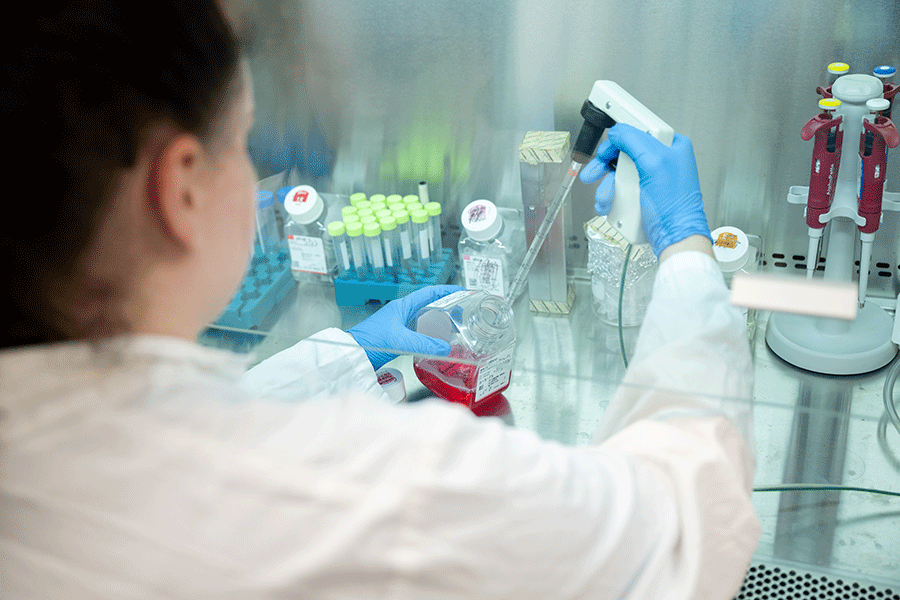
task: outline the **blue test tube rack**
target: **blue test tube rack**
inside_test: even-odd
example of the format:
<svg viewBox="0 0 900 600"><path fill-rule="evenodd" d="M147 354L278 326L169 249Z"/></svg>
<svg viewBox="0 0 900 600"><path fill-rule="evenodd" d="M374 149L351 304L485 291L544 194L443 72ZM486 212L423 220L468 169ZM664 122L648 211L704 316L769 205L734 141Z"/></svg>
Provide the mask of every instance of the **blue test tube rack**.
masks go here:
<svg viewBox="0 0 900 600"><path fill-rule="evenodd" d="M259 245L255 246L253 256L246 276L237 292L215 323L217 325L242 329L259 329L266 318L290 290L294 288L295 282L291 274L289 252L286 245L282 244L276 252L264 253Z"/></svg>
<svg viewBox="0 0 900 600"><path fill-rule="evenodd" d="M402 297L416 290L429 286L449 283L456 274L454 255L452 249L446 248L441 251L440 259L430 261L426 271L414 270L415 280L407 273L402 274L398 282L362 280L350 277L336 277L334 281L335 291L335 298L337 306L348 306L363 305L370 301L387 302L394 299Z"/></svg>

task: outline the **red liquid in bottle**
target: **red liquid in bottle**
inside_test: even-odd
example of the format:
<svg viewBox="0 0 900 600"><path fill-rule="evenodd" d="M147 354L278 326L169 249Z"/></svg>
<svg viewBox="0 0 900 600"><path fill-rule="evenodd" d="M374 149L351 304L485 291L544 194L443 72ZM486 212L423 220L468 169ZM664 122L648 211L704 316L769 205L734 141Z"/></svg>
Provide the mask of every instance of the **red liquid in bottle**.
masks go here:
<svg viewBox="0 0 900 600"><path fill-rule="evenodd" d="M470 364L449 362L445 360L424 359L414 362L414 370L420 382L437 395L447 400L471 407L475 401L477 388L477 380L481 366ZM455 358L474 359L475 355L466 351L460 346L454 346L448 358ZM498 395L509 387L509 378L505 384L478 402L483 401Z"/></svg>

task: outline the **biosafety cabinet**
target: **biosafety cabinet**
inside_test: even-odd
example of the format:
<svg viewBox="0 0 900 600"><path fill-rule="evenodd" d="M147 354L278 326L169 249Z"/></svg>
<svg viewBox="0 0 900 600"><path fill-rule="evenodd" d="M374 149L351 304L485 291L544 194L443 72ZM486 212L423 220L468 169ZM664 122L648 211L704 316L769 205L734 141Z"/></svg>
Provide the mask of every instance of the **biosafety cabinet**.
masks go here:
<svg viewBox="0 0 900 600"><path fill-rule="evenodd" d="M758 239L762 273L844 279L859 286L858 263L869 264L863 287L865 304L885 316L889 343L898 293L898 223L900 167L893 137L870 99L892 99L889 77L878 77L876 67L900 67L900 5L888 0L721 2L715 0L581 1L566 5L530 0L384 1L324 0L233 2L230 8L238 23L251 23L248 50L255 87L257 120L249 147L260 176L260 189L272 192L307 184L335 205L349 206L352 193L414 195L425 182L429 199L440 204L441 236L447 259L441 276L458 283L461 208L480 198L520 215L525 236L540 202L523 170L520 148L527 131L577 135L582 122L581 107L595 79L615 81L693 143L710 227L733 226ZM900 598L900 441L882 397L896 346L877 367L830 371L782 355L768 332L781 313L759 312L753 347L756 382L753 397L728 400L753 404L757 470L753 499L763 526L762 538L739 598ZM513 306L517 339L509 389L480 411L569 445L587 444L626 370L621 355L633 351L638 327L615 327L597 316L585 223L594 217L593 187L576 182L532 275L540 279ZM245 352L258 361L326 326L348 328L376 310L377 303L336 302L336 283L277 279L289 259L285 256L254 262L228 319L212 324L200 341ZM862 195L856 187L870 165L881 187L879 215L870 222L846 208ZM816 182L817 157L828 161L828 129L842 136L840 172L847 182L829 191L827 178ZM390 363L404 374L409 402L429 395L414 374L411 355ZM563 296L535 311L529 296L555 285ZM241 316L260 286L279 287L265 303ZM809 124L821 116L844 116L816 137ZM818 105L830 97L857 112ZM862 229L878 223L872 236L862 236Z"/></svg>

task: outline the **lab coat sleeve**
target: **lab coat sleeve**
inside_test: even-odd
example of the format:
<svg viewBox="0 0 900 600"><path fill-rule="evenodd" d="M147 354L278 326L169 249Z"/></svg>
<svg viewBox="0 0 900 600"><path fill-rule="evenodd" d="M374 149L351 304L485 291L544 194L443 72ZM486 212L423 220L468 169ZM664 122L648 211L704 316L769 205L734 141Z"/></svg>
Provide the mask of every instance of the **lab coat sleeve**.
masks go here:
<svg viewBox="0 0 900 600"><path fill-rule="evenodd" d="M759 536L759 526L750 500L755 464L752 452L751 410L752 402L752 368L744 318L728 301L728 292L715 261L699 251L673 255L660 266L653 295L629 368L622 384L607 410L597 434L600 449L626 457L631 466L665 489L656 502L673 516L657 524L655 548L636 542L648 553L631 586L634 597L679 598L731 598L737 591ZM645 511L651 508L637 486L636 505Z"/></svg>
<svg viewBox="0 0 900 600"><path fill-rule="evenodd" d="M377 381L374 370L364 351L349 334L336 328L328 328L309 337L261 362L247 371L242 378L241 384L244 389L253 394L292 400L322 398L353 391L365 392L388 400Z"/></svg>

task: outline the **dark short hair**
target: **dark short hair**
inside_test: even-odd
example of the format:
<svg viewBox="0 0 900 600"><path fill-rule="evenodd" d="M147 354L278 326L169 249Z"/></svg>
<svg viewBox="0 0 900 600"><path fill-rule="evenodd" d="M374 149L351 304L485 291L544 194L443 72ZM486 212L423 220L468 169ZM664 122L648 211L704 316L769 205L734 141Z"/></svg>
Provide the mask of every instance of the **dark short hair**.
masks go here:
<svg viewBox="0 0 900 600"><path fill-rule="evenodd" d="M7 155L13 156L7 175L7 221L0 234L0 248L11 269L3 319L12 320L0 342L0 348L71 338L71 331L52 314L47 296L59 280L74 272L107 208L113 188L122 172L135 165L149 125L164 121L210 142L221 126L218 120L237 75L241 45L214 0L163 0L147 3L128 3L114 0L56 1L23 2L11 27L16 33L3 41L2 122L8 124Z"/></svg>

